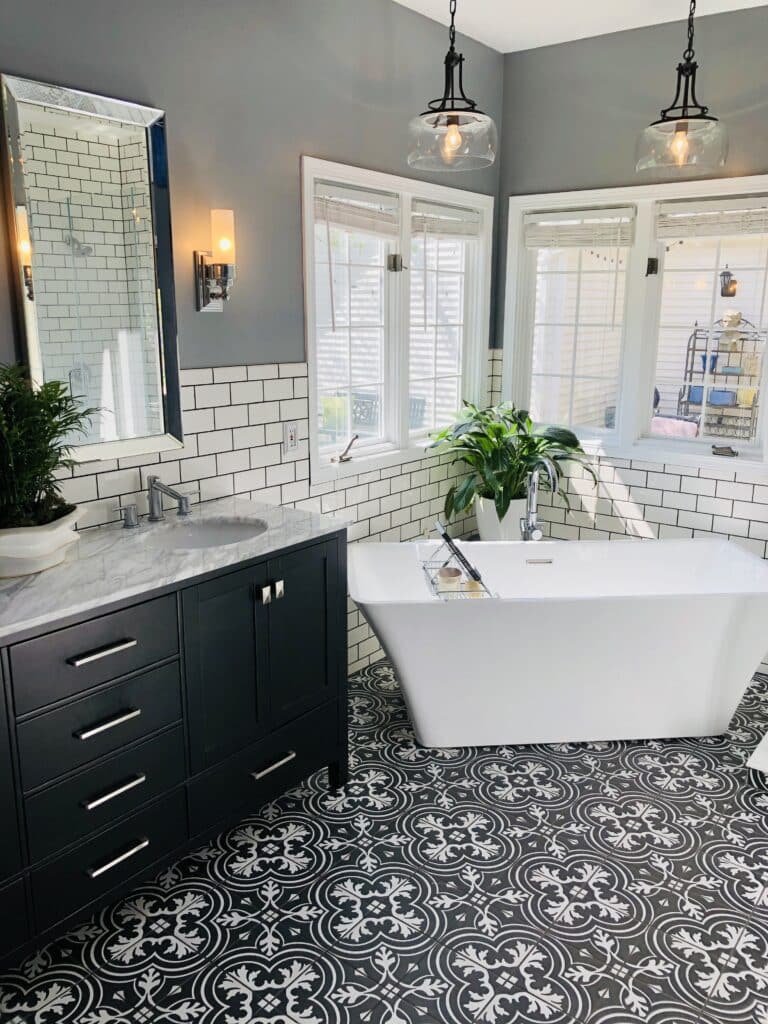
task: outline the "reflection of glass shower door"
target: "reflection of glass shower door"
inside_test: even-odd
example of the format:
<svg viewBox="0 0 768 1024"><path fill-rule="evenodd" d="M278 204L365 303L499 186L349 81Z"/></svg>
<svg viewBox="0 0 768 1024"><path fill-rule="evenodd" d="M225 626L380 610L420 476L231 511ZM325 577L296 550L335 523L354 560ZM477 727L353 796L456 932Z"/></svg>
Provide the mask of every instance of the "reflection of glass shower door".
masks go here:
<svg viewBox="0 0 768 1024"><path fill-rule="evenodd" d="M100 279L94 256L94 247L85 240L85 224L78 225L69 197L66 201L67 228L62 236L65 261L65 277L71 284L68 296L70 306L67 312L67 330L62 332L67 356L66 378L72 395L80 399L83 407L97 408L99 412L93 417L85 443L118 439L118 414L111 352L102 301L102 289L108 286L108 281Z"/></svg>

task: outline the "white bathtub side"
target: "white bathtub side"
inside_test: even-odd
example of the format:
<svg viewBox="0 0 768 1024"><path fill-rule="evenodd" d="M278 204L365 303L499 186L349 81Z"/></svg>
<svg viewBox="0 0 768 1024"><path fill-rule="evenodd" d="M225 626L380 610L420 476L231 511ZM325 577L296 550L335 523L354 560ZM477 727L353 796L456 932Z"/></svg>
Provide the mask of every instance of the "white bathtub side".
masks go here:
<svg viewBox="0 0 768 1024"><path fill-rule="evenodd" d="M622 598L581 600L477 601L410 603L377 602L360 605L392 661L406 698L419 741L426 746L498 745L714 735L724 732L754 670L765 652L765 623L768 619L768 594Z"/></svg>

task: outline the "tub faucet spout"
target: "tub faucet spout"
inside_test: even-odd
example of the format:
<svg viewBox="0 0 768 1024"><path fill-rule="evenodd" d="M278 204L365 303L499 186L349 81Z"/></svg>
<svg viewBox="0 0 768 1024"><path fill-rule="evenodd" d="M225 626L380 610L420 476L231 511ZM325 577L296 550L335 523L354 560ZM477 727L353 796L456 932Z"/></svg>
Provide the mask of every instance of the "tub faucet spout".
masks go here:
<svg viewBox="0 0 768 1024"><path fill-rule="evenodd" d="M549 485L554 494L557 490L557 479L554 467L542 461L526 477L526 513L520 522L521 534L523 541L539 541L543 539L543 532L538 523L538 499L540 483L540 475L543 471L547 474Z"/></svg>

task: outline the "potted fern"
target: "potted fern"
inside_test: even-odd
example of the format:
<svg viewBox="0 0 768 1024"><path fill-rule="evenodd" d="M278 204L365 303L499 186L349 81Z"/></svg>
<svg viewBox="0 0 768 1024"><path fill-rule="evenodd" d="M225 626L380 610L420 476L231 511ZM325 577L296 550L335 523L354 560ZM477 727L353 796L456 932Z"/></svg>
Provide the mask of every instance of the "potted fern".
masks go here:
<svg viewBox="0 0 768 1024"><path fill-rule="evenodd" d="M56 472L74 464L69 455L73 435L85 433L94 409L83 409L78 399L73 397L61 381L49 381L36 388L31 383L23 366L0 364L0 577L28 575L61 563L69 546L79 538L73 531L80 513L77 507L66 503L61 494Z"/></svg>
<svg viewBox="0 0 768 1024"><path fill-rule="evenodd" d="M518 410L511 402L483 409L465 401L462 419L436 435L432 446L450 450L470 468L470 474L451 488L446 496L445 511L447 519L467 511L474 506L481 540L520 540L520 520L525 512L527 478L532 471L544 467L543 486L559 493L568 505L567 493L561 483L560 467L567 462L580 464L596 480L595 474L575 434L566 427L535 425L527 412Z"/></svg>

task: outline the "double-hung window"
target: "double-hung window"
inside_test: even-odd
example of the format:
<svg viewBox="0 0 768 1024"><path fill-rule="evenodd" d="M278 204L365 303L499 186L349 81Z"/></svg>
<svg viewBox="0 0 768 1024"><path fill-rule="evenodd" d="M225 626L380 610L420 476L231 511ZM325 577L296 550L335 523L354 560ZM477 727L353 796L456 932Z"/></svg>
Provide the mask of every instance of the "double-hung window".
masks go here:
<svg viewBox="0 0 768 1024"><path fill-rule="evenodd" d="M700 464L729 457L756 464L766 464L768 417L763 414L768 333L768 176L612 189L556 195L513 197L510 201L503 394L530 409L535 419L569 426L596 452L655 461Z"/></svg>
<svg viewBox="0 0 768 1024"><path fill-rule="evenodd" d="M493 201L490 197L305 158L303 162L305 299L310 390L310 450L312 479L321 480L420 457L431 434L452 420L464 399L484 401L490 293L490 256ZM351 441L347 457L339 461Z"/></svg>

